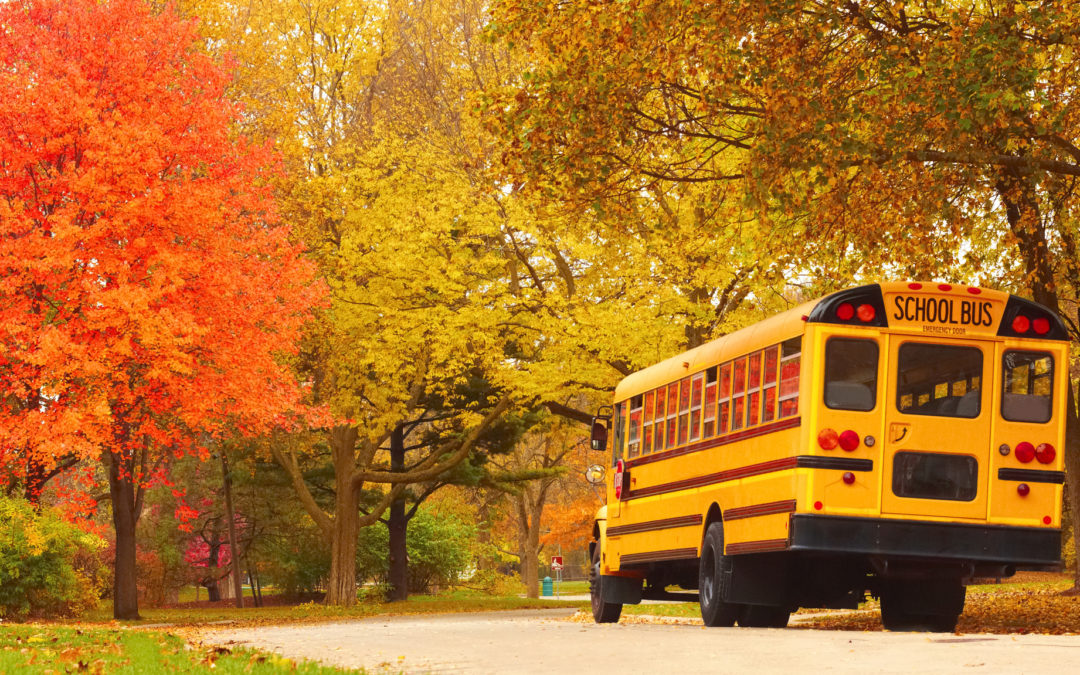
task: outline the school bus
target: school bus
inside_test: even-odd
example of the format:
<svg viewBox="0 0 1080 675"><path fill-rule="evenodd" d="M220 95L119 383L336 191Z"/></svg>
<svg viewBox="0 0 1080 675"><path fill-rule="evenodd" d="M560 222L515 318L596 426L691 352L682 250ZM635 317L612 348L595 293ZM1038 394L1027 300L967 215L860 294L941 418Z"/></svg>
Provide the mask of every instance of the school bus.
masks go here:
<svg viewBox="0 0 1080 675"><path fill-rule="evenodd" d="M606 504L597 514L590 551L592 608L596 622L617 621L623 605L651 596L699 600L705 625L783 627L796 607L854 608L869 594L880 599L883 625L888 629L951 631L963 609L967 582L975 577L1009 577L1017 568L1048 569L1059 565L1068 343L1062 319L1041 305L1000 291L939 283L890 282L847 289L805 304L627 376L616 388L613 402L593 419L593 448L612 447ZM668 591L672 585L698 594Z"/></svg>

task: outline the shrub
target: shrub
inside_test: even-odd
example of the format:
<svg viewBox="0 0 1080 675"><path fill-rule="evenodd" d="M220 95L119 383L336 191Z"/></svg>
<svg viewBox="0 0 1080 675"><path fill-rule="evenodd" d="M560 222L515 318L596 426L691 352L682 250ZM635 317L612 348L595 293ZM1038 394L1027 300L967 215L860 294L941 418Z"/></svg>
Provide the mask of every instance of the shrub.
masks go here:
<svg viewBox="0 0 1080 675"><path fill-rule="evenodd" d="M426 592L436 585L453 585L473 566L474 546L477 534L476 526L453 513L437 513L422 506L409 522L407 530L407 550L409 561L409 592ZM370 580L380 584L386 584L389 571L388 548L388 532L386 526L376 525L361 529L357 551L357 577L362 581Z"/></svg>
<svg viewBox="0 0 1080 675"><path fill-rule="evenodd" d="M64 520L54 510L44 509L39 513L25 500L0 496L0 617L18 619L72 616L97 606L100 591L96 552L104 547L104 542L97 536L84 531Z"/></svg>

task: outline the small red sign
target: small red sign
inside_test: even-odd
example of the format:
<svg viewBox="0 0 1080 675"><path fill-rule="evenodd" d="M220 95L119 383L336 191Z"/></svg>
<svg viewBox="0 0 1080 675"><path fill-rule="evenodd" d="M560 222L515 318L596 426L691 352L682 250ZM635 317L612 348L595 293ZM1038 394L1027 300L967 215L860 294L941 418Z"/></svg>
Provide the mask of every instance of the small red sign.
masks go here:
<svg viewBox="0 0 1080 675"><path fill-rule="evenodd" d="M551 561L551 568L554 570L561 570L563 567L563 561L562 556L552 556Z"/></svg>

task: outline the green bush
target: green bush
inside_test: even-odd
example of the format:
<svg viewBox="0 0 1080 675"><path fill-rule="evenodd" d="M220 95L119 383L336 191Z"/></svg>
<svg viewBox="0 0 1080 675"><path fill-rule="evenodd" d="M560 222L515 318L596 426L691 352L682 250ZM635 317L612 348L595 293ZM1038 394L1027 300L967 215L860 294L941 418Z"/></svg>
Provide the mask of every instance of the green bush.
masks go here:
<svg viewBox="0 0 1080 675"><path fill-rule="evenodd" d="M407 549L409 560L409 591L419 593L426 592L436 585L445 586L454 584L472 567L474 560L474 547L477 535L476 526L453 513L436 513L422 506L408 524L407 535ZM389 571L388 548L388 530L383 524L361 529L357 551L357 578L363 582L370 581L382 585L386 583Z"/></svg>
<svg viewBox="0 0 1080 675"><path fill-rule="evenodd" d="M39 513L25 500L0 497L0 617L18 619L74 616L97 605L100 594L97 553L106 545L100 538L77 528L51 509L44 509Z"/></svg>
<svg viewBox="0 0 1080 675"><path fill-rule="evenodd" d="M330 565L330 553L318 530L311 523L298 524L295 530L287 537L267 537L258 550L260 575L266 583L289 595L314 592L324 587L329 575Z"/></svg>

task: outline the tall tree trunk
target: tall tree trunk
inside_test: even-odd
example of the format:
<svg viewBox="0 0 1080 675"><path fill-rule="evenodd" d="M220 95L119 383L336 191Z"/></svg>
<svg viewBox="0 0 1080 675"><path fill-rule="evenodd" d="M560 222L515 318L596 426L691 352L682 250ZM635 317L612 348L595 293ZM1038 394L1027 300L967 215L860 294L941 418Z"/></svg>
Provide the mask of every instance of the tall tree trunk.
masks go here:
<svg viewBox="0 0 1080 675"><path fill-rule="evenodd" d="M1073 572L1074 576L1074 589L1080 590L1080 417L1078 413L1074 382L1069 378L1068 407L1066 421L1066 438L1064 452L1064 457L1066 473L1066 487L1070 509L1073 544L1076 561Z"/></svg>
<svg viewBox="0 0 1080 675"><path fill-rule="evenodd" d="M111 502L116 542L115 547L114 581L113 585L114 607L114 619L123 620L139 620L136 557L136 526L138 517L136 505L136 490L129 473L122 476L119 464L121 460L114 455L107 460Z"/></svg>
<svg viewBox="0 0 1080 675"><path fill-rule="evenodd" d="M225 500L228 539L231 555L231 573L235 603L236 608L243 608L244 604L241 578L240 553L237 541L235 522L235 512L233 507L231 483L231 477L224 448L221 448L221 461L223 476L223 484Z"/></svg>
<svg viewBox="0 0 1080 675"><path fill-rule="evenodd" d="M389 536L389 587L386 599L390 601L405 601L408 597L408 567L406 501L403 495L390 503L387 524ZM398 425L391 434L390 443L390 466L392 472L403 472L405 462L404 433L402 425Z"/></svg>
<svg viewBox="0 0 1080 675"><path fill-rule="evenodd" d="M332 430L330 440L335 466L335 484L336 488L335 511L332 523L331 546L331 566L326 599L326 604L340 606L353 606L356 602L356 551L359 528L359 491L354 485L353 477L356 470L355 447L358 434L355 428L340 426Z"/></svg>
<svg viewBox="0 0 1080 675"><path fill-rule="evenodd" d="M210 537L208 543L207 574L203 582L208 591L208 601L218 602L222 599L218 573L221 548L220 521L217 517L211 520Z"/></svg>

